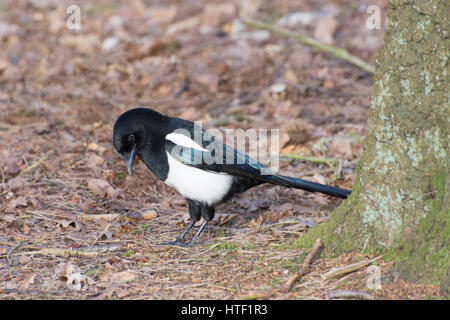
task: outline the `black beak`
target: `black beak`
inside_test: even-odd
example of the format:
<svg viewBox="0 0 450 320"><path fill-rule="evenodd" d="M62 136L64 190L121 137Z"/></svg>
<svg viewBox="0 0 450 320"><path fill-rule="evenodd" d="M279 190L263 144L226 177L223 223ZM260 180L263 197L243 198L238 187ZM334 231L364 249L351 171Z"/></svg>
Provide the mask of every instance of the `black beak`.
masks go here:
<svg viewBox="0 0 450 320"><path fill-rule="evenodd" d="M131 177L132 175L132 169L134 162L136 154L137 149L136 145L134 145L131 151L123 154L122 157L126 164L127 169L130 175Z"/></svg>

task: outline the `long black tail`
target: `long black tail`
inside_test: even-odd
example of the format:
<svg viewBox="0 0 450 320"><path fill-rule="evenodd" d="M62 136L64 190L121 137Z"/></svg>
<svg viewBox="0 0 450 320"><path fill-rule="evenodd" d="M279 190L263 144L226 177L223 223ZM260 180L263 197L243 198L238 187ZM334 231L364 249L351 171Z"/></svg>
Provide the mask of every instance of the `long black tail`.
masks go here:
<svg viewBox="0 0 450 320"><path fill-rule="evenodd" d="M291 177L276 175L271 175L267 182L277 185L283 185L281 186L296 188L306 190L312 192L318 192L337 197L346 199L351 193L351 190L343 189L339 188L312 182L304 180Z"/></svg>

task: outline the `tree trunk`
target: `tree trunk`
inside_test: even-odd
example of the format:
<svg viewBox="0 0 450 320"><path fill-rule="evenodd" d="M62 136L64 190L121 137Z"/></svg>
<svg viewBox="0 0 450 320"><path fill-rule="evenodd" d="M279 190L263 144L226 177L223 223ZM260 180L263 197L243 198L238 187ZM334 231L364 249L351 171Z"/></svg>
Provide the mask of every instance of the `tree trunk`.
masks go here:
<svg viewBox="0 0 450 320"><path fill-rule="evenodd" d="M332 254L351 251L359 251L383 253L387 259L395 261L395 269L401 277L422 282L440 283L442 292L449 295L450 271L449 250L450 246L449 181L449 157L448 152L449 132L449 68L450 42L448 33L450 29L449 6L447 0L392 0L388 9L388 24L383 47L378 53L369 118L368 135L364 142L364 149L352 194L330 217L326 222L310 230L299 242L302 246L311 246L319 236L325 243L325 253Z"/></svg>

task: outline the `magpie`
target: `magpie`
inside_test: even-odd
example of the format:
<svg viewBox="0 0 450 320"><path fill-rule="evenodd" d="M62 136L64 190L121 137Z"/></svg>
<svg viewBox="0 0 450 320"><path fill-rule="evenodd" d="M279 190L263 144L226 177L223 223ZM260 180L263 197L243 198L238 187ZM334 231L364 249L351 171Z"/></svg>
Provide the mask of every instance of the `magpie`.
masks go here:
<svg viewBox="0 0 450 320"><path fill-rule="evenodd" d="M243 192L253 187L264 183L302 189L311 192L319 192L336 197L347 198L352 191L295 178L270 173L268 169L245 154L225 144L195 123L182 119L166 116L149 108L136 108L124 112L115 122L113 130L113 145L115 150L124 160L128 171L131 176L136 155L140 158L149 170L159 179L182 195L186 199L191 220L183 231L174 241L164 243L169 245L189 246L194 244L209 221L213 220L215 213L214 206L231 198L234 194ZM205 219L189 242L184 241L187 234L201 217Z"/></svg>

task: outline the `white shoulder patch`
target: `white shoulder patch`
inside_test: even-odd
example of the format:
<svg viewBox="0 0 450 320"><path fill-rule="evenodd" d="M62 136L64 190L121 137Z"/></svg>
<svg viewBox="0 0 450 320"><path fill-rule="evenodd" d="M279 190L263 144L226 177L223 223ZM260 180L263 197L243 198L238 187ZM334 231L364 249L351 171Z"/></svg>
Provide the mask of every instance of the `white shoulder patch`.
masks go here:
<svg viewBox="0 0 450 320"><path fill-rule="evenodd" d="M166 139L171 141L176 144L181 146L203 151L208 151L208 150L204 148L192 139L185 135L180 133L175 133L173 132L167 135L166 134Z"/></svg>

